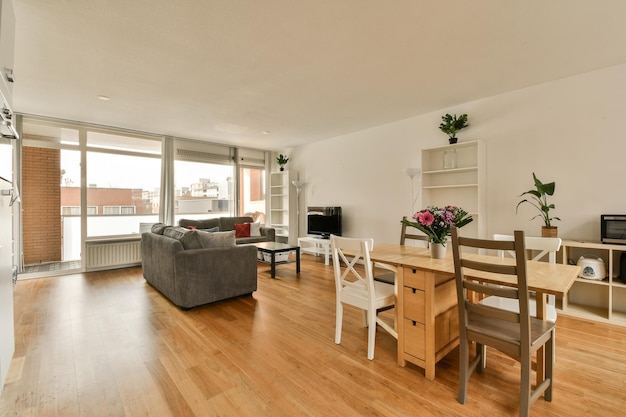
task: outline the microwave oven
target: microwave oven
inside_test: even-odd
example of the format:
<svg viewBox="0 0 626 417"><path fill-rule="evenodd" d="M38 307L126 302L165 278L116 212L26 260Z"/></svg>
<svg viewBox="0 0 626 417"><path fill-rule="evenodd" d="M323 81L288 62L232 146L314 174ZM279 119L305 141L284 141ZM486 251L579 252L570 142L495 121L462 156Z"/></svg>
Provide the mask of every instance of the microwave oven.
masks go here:
<svg viewBox="0 0 626 417"><path fill-rule="evenodd" d="M626 244L626 215L601 215L601 243L622 244Z"/></svg>

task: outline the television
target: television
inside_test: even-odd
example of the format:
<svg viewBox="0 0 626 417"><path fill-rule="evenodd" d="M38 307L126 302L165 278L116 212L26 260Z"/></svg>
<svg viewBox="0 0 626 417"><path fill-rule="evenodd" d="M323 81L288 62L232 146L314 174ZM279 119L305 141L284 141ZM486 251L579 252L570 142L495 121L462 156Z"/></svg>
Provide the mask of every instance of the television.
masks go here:
<svg viewBox="0 0 626 417"><path fill-rule="evenodd" d="M331 234L340 236L342 232L342 211L341 207L329 207L309 206L307 212L307 234L320 236L322 238L329 239Z"/></svg>

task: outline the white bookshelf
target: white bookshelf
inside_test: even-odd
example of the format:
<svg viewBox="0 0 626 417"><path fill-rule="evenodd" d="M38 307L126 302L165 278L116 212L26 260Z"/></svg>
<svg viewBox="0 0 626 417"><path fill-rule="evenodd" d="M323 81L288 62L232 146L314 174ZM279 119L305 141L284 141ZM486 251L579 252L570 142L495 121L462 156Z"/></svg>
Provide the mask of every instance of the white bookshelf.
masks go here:
<svg viewBox="0 0 626 417"><path fill-rule="evenodd" d="M270 181L269 226L274 228L276 233L276 240L280 242L286 242L293 243L297 241L297 203L296 190L291 182L298 179L297 172L286 170L285 171L270 172Z"/></svg>
<svg viewBox="0 0 626 417"><path fill-rule="evenodd" d="M568 315L626 326L626 285L619 280L620 254L626 250L626 245L605 244L595 242L564 240L562 244L561 263L576 263L580 256L586 254L593 254L599 256L605 261L608 277L602 280L592 280L578 277L567 295L561 302L561 312Z"/></svg>
<svg viewBox="0 0 626 417"><path fill-rule="evenodd" d="M422 158L422 201L424 208L431 205L438 206L454 205L463 208L473 217L474 221L463 228L464 235L484 238L486 233L486 160L485 145L479 141L469 141L445 146L423 149L421 154ZM451 150L456 152L456 168L444 169L444 153Z"/></svg>

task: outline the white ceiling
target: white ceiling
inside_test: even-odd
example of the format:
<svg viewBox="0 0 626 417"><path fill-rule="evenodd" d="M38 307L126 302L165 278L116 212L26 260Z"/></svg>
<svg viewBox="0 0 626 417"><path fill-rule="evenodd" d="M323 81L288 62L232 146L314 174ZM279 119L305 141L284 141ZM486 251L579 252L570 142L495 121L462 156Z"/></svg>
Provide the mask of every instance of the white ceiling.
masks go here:
<svg viewBox="0 0 626 417"><path fill-rule="evenodd" d="M14 0L16 19L14 110L18 112L87 122L175 136L273 150L297 146L512 90L626 62L626 0L614 0L203 0ZM110 97L109 101L98 100L99 94Z"/></svg>

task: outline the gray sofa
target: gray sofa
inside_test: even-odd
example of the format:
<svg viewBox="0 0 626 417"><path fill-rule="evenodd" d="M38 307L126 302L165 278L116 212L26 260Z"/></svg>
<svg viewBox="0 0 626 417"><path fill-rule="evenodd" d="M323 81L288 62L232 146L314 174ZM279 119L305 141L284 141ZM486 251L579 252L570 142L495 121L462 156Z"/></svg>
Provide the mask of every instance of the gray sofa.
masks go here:
<svg viewBox="0 0 626 417"><path fill-rule="evenodd" d="M154 225L151 232L142 233L142 258L143 276L148 282L177 306L186 309L217 301L251 293L257 290L257 249L251 245L235 245L234 231L222 233L210 233L187 230L181 227Z"/></svg>
<svg viewBox="0 0 626 417"><path fill-rule="evenodd" d="M216 226L221 231L230 231L235 230L235 224L254 223L252 217L241 216L239 217L224 217L200 220L182 219L179 220L179 226L187 228L192 227L201 230L215 230ZM236 243L241 244L271 241L275 241L275 229L269 227L259 226L260 235L258 236L242 237L236 238Z"/></svg>

